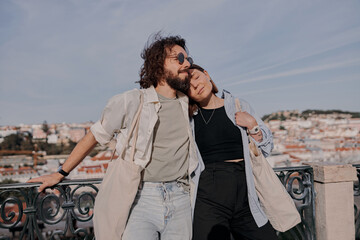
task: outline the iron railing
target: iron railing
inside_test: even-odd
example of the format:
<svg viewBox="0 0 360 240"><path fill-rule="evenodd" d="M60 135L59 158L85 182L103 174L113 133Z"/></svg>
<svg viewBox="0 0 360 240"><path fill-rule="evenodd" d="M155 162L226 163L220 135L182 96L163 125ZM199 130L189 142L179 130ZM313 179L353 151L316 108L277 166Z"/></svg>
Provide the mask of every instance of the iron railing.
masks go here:
<svg viewBox="0 0 360 240"><path fill-rule="evenodd" d="M94 239L92 224L92 214L95 197L102 179L90 179L88 180L65 180L51 189L47 189L45 193L38 193L37 190L40 184L27 183L23 184L9 184L0 186L0 231L0 239L7 239L4 231L11 231L15 239ZM313 169L309 166L296 167L276 168L274 170L277 174L294 201L301 216L302 222L290 230L284 233L279 233L279 239L288 239L315 240L314 207L314 198Z"/></svg>
<svg viewBox="0 0 360 240"><path fill-rule="evenodd" d="M298 167L294 167L274 168L274 170L283 184L294 201L299 212L302 220L298 225L288 231L284 233L279 233L279 239L306 240L316 240L315 221L315 199L314 180L313 171L312 167L308 166L300 166Z"/></svg>
<svg viewBox="0 0 360 240"><path fill-rule="evenodd" d="M0 201L1 207L0 224L0 228L7 229L13 233L12 238L17 239L93 239L92 222L92 211L98 187L96 185L101 183L102 179L89 179L87 180L65 180L55 186L51 189L47 189L45 193L40 193L36 191L40 184L29 183L21 184L9 184L0 186ZM80 223L88 223L88 227L77 227L77 225L85 225ZM50 232L46 229L52 229Z"/></svg>

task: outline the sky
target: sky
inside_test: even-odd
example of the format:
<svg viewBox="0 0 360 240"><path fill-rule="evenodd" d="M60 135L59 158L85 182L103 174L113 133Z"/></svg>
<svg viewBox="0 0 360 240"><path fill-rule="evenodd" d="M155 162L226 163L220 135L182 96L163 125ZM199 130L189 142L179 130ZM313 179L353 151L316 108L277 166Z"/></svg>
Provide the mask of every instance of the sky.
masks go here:
<svg viewBox="0 0 360 240"><path fill-rule="evenodd" d="M274 0L270 1L220 0L161 0L157 1L135 0L0 0L0 126L25 124L50 123L97 121L108 99L112 96L134 88L138 88L139 72L142 62L140 54L151 34L160 31L165 35L179 35L186 39L190 55L195 62L207 70L218 87L248 101L259 116L281 110L336 109L347 111L360 111L360 0L306 0L302 1Z"/></svg>

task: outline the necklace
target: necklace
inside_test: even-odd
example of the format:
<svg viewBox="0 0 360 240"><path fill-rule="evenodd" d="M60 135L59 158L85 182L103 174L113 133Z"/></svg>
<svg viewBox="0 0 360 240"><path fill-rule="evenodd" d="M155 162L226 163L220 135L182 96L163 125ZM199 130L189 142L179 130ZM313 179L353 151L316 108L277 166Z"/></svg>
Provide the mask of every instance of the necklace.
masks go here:
<svg viewBox="0 0 360 240"><path fill-rule="evenodd" d="M207 121L205 119L203 115L200 107L199 106L200 115L201 115L203 120L206 125L209 123L213 116L216 109L214 108L210 117Z"/></svg>

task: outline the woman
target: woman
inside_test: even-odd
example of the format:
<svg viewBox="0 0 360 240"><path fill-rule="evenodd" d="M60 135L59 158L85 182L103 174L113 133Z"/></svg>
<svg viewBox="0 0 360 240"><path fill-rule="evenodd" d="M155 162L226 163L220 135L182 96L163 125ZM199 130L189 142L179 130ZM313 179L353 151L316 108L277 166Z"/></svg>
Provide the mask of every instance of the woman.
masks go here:
<svg viewBox="0 0 360 240"><path fill-rule="evenodd" d="M188 94L190 98L189 113L192 117L191 122L195 136L196 142L205 165L205 169L200 176L194 216L194 229L193 240L218 239L230 239L230 233L236 239L277 239L275 231L269 222L260 206L255 190L249 153L247 132L254 140L265 156L269 155L273 146L271 131L267 128L261 120L255 116L253 110L247 102L240 100L242 112L236 112L235 99L230 93L224 91L222 99L216 96L218 90L206 70L195 64L191 68L191 80Z"/></svg>

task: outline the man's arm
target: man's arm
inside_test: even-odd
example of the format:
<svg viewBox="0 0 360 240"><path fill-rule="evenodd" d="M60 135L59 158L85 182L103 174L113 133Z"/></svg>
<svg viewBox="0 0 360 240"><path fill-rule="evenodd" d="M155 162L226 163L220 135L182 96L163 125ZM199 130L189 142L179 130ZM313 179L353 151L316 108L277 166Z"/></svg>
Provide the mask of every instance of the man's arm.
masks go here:
<svg viewBox="0 0 360 240"><path fill-rule="evenodd" d="M68 158L63 165L62 168L64 171L69 173L71 171L90 153L92 149L96 146L97 142L94 136L90 130L78 143L73 150ZM46 188L54 185L60 182L63 178L65 177L61 174L57 172L50 174L31 179L27 183L41 182L42 184L37 191L41 192Z"/></svg>

